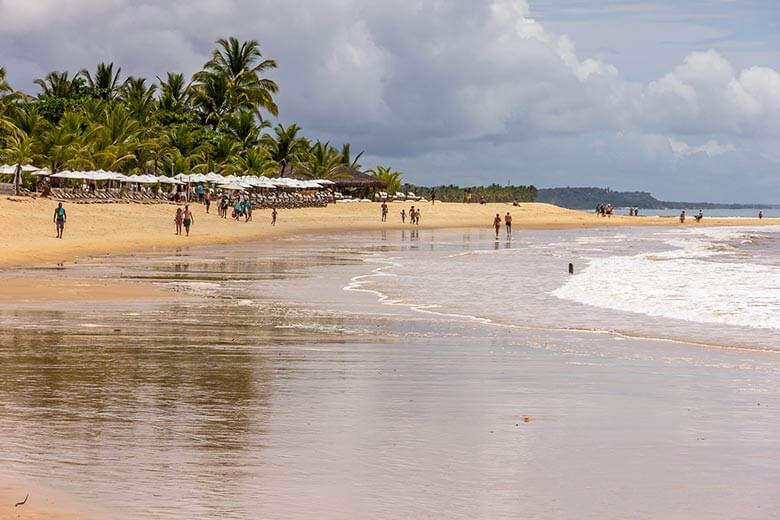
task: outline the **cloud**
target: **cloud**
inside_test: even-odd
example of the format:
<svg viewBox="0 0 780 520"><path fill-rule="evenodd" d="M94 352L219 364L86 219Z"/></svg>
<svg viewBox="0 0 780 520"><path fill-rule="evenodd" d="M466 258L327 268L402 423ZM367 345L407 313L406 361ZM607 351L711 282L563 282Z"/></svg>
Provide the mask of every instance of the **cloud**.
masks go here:
<svg viewBox="0 0 780 520"><path fill-rule="evenodd" d="M652 80L627 79L618 67L605 59L580 53L571 37L553 32L533 14L536 6L523 0L417 0L401 2L388 0L299 0L283 2L272 0L73 0L68 2L7 0L0 2L0 20L14 20L0 27L0 60L17 86L27 86L50 70L93 68L98 61L116 61L125 73L150 77L175 69L191 74L206 61L217 37L229 35L260 40L263 52L280 63L273 76L281 88L278 100L283 122L298 122L309 135L367 150L367 160L400 165L410 179L420 182L513 181L540 184L609 184L616 188L689 189L675 179L682 166L703 184L714 169L706 165L729 155L747 161L757 176L755 195L766 197L766 182L780 187L766 172L766 158L780 134L780 73L771 67L751 66L741 69L715 50L693 50ZM630 2L615 1L613 12L630 14L646 39L650 37L649 20ZM583 5L576 15L600 28L612 23L609 10L592 10ZM657 13L659 24L671 23L674 6L670 3ZM696 37L722 33L721 28L700 28ZM632 25L625 25L621 38L630 38ZM733 190L722 189L722 197L730 197Z"/></svg>

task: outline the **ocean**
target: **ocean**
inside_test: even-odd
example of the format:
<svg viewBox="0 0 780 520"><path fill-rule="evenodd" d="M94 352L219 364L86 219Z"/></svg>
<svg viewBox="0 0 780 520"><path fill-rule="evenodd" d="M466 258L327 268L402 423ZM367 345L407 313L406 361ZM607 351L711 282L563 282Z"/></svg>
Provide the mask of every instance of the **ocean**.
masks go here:
<svg viewBox="0 0 780 520"><path fill-rule="evenodd" d="M47 488L68 495L82 517L167 519L336 518L568 519L572 518L775 519L780 513L776 482L780 481L780 298L779 228L668 228L523 231L496 240L491 230L408 230L291 237L272 241L83 260L59 270L23 269L2 276L27 276L37 284L47 277L150 283L176 297L162 301L114 301L0 305L0 478L31 488L30 500L52 500Z"/></svg>

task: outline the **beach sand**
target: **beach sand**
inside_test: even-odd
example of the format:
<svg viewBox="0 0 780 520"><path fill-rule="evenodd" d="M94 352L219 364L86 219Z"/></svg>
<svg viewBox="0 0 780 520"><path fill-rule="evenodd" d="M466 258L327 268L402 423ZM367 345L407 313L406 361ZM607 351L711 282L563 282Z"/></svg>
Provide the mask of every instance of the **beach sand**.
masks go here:
<svg viewBox="0 0 780 520"><path fill-rule="evenodd" d="M143 251L168 250L181 247L258 240L273 237L325 232L341 232L380 229L412 228L400 222L400 210L415 204L410 202L391 202L388 223L380 222L380 205L376 203L354 203L336 204L323 208L280 210L276 228L270 226L270 210L255 210L253 222L248 223L219 219L215 207L209 216L200 204L193 204L195 220L190 237L175 236L173 221L176 206L171 204L152 205L130 204L64 204L69 216L63 240L57 240L52 217L57 202L45 199L6 197L0 200L0 267L47 265L76 261L79 257L124 254ZM673 218L614 216L610 218L601 218L591 213L566 209L543 203L524 203L517 207L506 204L421 203L415 206L423 209L419 228L443 228L490 227L496 212L503 216L508 210L514 216L514 229L543 229L612 226L658 226L679 224ZM759 220L714 218L695 224L692 219L684 225L753 225ZM763 224L774 223L774 219L764 219Z"/></svg>

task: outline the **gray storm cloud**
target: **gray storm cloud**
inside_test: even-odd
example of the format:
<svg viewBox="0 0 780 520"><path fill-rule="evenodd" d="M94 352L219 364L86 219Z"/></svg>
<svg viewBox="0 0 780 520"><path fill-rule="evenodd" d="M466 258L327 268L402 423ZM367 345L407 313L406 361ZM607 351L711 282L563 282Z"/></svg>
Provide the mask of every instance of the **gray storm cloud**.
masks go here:
<svg viewBox="0 0 780 520"><path fill-rule="evenodd" d="M402 168L409 179L422 183L530 182L540 185L609 185L614 188L647 189L670 198L776 201L780 182L773 148L780 136L780 72L759 66L738 70L716 50L689 51L668 73L647 82L629 81L608 61L578 55L573 41L544 27L525 0L470 1L308 0L281 2L267 0L181 1L80 0L67 2L0 0L0 62L17 88L32 91L31 80L53 70L77 71L101 61L115 61L125 73L153 78L173 69L191 74L205 62L216 37L229 35L260 40L264 53L280 62L274 77L280 84L280 119L299 123L308 134L367 150L367 161L382 161Z"/></svg>

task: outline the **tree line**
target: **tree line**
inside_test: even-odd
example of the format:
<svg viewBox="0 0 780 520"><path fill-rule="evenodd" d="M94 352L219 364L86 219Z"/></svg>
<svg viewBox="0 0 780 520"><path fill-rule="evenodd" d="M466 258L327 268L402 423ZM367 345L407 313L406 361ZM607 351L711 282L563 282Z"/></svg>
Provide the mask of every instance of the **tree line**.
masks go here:
<svg viewBox="0 0 780 520"><path fill-rule="evenodd" d="M65 169L118 171L126 174L147 173L172 175L192 172L275 176L293 172L297 176L309 178L336 178L343 175L344 165L359 171L362 152L353 156L348 143L339 147L306 137L297 124L272 123L279 112L275 99L279 86L266 76L278 63L263 56L256 40L242 41L232 37L219 39L210 59L189 80L181 72L169 72L152 80L136 76L123 77L121 68L112 63L100 63L93 71L85 69L73 75L66 71L53 71L33 81L41 90L35 96L16 90L7 82L5 69L0 67L0 162L19 166L30 163L57 172ZM384 167L368 171L378 177L401 177L400 173Z"/></svg>
<svg viewBox="0 0 780 520"><path fill-rule="evenodd" d="M471 202L479 202L483 200L487 202L532 202L536 200L537 194L537 188L532 185L503 185L493 184L485 186L478 186L464 187L452 185L447 185L427 187L408 184L402 184L401 189L429 199L431 195L432 190L436 190L436 199L445 202L461 202L465 200L466 193L471 193Z"/></svg>

